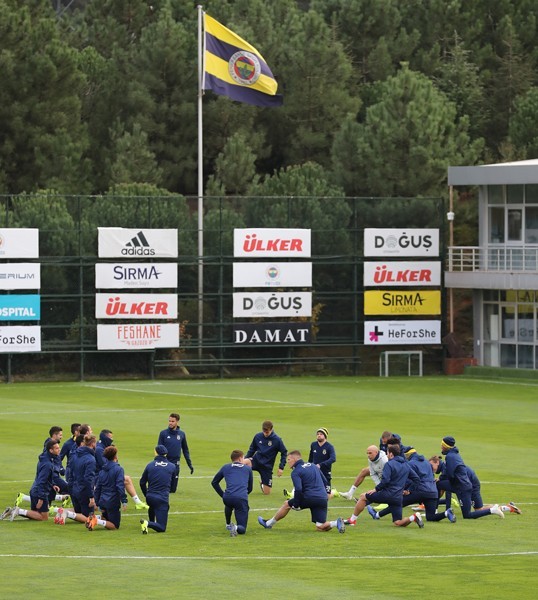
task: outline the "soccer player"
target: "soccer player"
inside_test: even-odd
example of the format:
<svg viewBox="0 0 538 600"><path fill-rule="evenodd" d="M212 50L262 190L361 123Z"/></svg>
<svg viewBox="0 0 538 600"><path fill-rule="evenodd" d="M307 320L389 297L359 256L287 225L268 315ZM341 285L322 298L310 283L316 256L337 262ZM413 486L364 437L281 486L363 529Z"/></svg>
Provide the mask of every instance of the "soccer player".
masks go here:
<svg viewBox="0 0 538 600"><path fill-rule="evenodd" d="M261 480L260 486L264 495L270 494L272 486L272 480L274 465L278 452L281 456L277 474L280 478L286 463L287 450L282 439L275 433L273 423L269 420L262 422L262 432L256 434L245 456L245 464L260 474Z"/></svg>
<svg viewBox="0 0 538 600"><path fill-rule="evenodd" d="M331 490L332 472L331 474L332 465L336 460L336 453L333 445L327 441L328 435L328 428L319 428L316 432L316 440L311 445L308 462L315 464L321 471L327 481L327 493L330 494Z"/></svg>
<svg viewBox="0 0 538 600"><path fill-rule="evenodd" d="M375 485L379 484L381 480L382 470L388 459L385 452L373 444L366 449L366 453L368 460L368 466L362 469L357 476L353 484L350 488L348 492L339 492L339 496L352 501L356 489L364 480L368 475L371 477Z"/></svg>
<svg viewBox="0 0 538 600"><path fill-rule="evenodd" d="M230 536L234 537L238 534L245 534L247 528L249 511L248 496L251 492L253 488L253 476L252 469L244 463L244 453L240 450L233 450L230 457L232 462L224 465L216 474L211 483L212 486L222 499L225 507L224 510L226 529L230 532ZM226 488L224 492L220 484L223 478L226 483ZM231 521L232 514L234 511L237 525Z"/></svg>
<svg viewBox="0 0 538 600"><path fill-rule="evenodd" d="M94 490L96 469L95 450L97 440L95 435L87 433L82 443L76 450L74 454L74 463L72 466L72 492L71 497L75 512L88 517L93 513L96 507L94 496Z"/></svg>
<svg viewBox="0 0 538 600"><path fill-rule="evenodd" d="M438 497L438 493L432 469L429 463L423 455L418 454L414 448L410 447L405 452L405 456L412 470L416 473L419 478L419 482L408 481L406 484L406 491L404 492L402 506L408 506L416 503L423 504L427 521L438 521L448 518L450 522L454 523L456 518L453 512L450 508L443 512L437 513ZM378 519L384 516L390 512L389 507L377 512L371 505L367 505L367 509L369 513L374 519Z"/></svg>
<svg viewBox="0 0 538 600"><path fill-rule="evenodd" d="M0 516L1 521L9 516L10 522L14 520L16 516L19 516L38 521L44 521L48 520L49 514L49 499L51 492L58 491L58 487L53 484L54 476L54 459L60 455L60 446L58 440L50 439L46 442L45 449L39 456L35 479L30 491L31 505L31 509L23 509L18 506L12 507L7 507Z"/></svg>
<svg viewBox="0 0 538 600"><path fill-rule="evenodd" d="M160 432L158 439L157 445L164 445L167 450L167 459L176 465L176 475L173 480L170 492L175 493L177 489L180 470L180 459L182 454L190 470L190 473L193 474L194 470L191 460L189 449L185 432L181 430L179 425L180 417L179 413L171 413L168 420L168 428Z"/></svg>
<svg viewBox="0 0 538 600"><path fill-rule="evenodd" d="M421 529L424 525L420 513L416 513L410 517L402 517L402 505L404 489L408 479L417 484L419 483L419 477L410 467L406 460L400 453L400 446L395 444L389 444L387 448L388 461L383 468L381 480L372 490L361 494L351 517L344 523L354 526L358 517L367 505L374 503L388 503L388 511L392 513L393 525L406 528L411 522L416 522Z"/></svg>
<svg viewBox="0 0 538 600"><path fill-rule="evenodd" d="M504 518L504 514L498 505L494 505L490 508L486 508L472 511L472 493L473 487L468 474L466 466L457 448L455 439L451 436L447 436L442 439L441 446L442 455L445 455L446 474L450 488L456 495L460 504L462 514L464 519L475 519L495 514L501 518Z"/></svg>
<svg viewBox="0 0 538 600"><path fill-rule="evenodd" d="M124 469L119 465L117 457L117 449L113 444L104 449L103 454L104 461L101 469L98 474L94 494L96 504L102 511L100 519L94 514L88 517L86 527L91 531L98 525L110 530L119 529L121 520L121 514L122 504L124 511L127 505L127 500L124 482Z"/></svg>
<svg viewBox="0 0 538 600"><path fill-rule="evenodd" d="M446 476L446 465L439 456L435 455L428 459L434 474L439 474L440 476L436 483L440 494L444 491L447 491L447 497L452 490ZM492 508L495 504L484 505L481 495L481 484L479 479L474 470L466 464L467 474L472 485L472 490L471 503L474 510L485 508ZM503 513L507 513L522 514L522 511L511 500L508 504L500 504L499 507ZM440 499L439 504L447 502ZM458 506L460 505L454 500Z"/></svg>
<svg viewBox="0 0 538 600"><path fill-rule="evenodd" d="M149 506L148 514L149 520L140 519L142 533L147 534L149 528L159 533L165 532L167 526L169 507L169 496L177 473L176 464L167 459L167 448L163 445L157 445L155 448L155 459L147 465L140 480L140 486L143 493Z"/></svg>
<svg viewBox="0 0 538 600"><path fill-rule="evenodd" d="M265 521L260 515L257 520L261 526L270 530L277 522L286 517L290 510L310 509L312 521L318 531L328 531L336 527L340 533L345 533L345 526L342 518L332 521L327 521L328 498L326 488L326 480L321 470L311 463L304 463L299 450L294 450L287 455L287 462L292 470L291 475L295 490L294 497L286 501L271 519Z"/></svg>

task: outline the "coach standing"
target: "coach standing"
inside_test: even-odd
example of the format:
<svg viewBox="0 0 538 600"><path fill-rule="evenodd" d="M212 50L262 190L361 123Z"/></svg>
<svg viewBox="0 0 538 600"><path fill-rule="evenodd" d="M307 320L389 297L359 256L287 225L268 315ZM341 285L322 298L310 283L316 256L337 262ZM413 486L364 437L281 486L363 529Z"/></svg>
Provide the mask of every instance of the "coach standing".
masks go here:
<svg viewBox="0 0 538 600"><path fill-rule="evenodd" d="M189 449L185 432L179 428L180 415L176 413L171 413L168 420L168 428L160 432L157 445L162 445L166 448L168 461L176 465L176 473L170 489L170 493L175 493L177 489L180 469L180 460L182 453L192 475L194 470L191 460Z"/></svg>

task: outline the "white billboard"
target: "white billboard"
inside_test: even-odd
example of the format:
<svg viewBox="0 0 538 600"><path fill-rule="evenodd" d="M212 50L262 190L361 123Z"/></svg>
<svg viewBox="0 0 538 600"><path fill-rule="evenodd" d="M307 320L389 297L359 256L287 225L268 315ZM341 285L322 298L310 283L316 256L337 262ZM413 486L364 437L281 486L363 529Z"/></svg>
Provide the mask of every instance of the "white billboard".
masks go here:
<svg viewBox="0 0 538 600"><path fill-rule="evenodd" d="M111 294L97 293L95 305L95 317L99 319L173 319L177 318L177 294L119 294L115 295Z"/></svg>
<svg viewBox="0 0 538 600"><path fill-rule="evenodd" d="M121 263L117 264L107 263L99 263L95 265L95 288L100 289L153 288L177 288L178 278L178 268L176 263Z"/></svg>
<svg viewBox="0 0 538 600"><path fill-rule="evenodd" d="M363 281L365 287L380 286L388 287L393 286L403 287L410 286L440 286L441 282L441 263L438 261L412 261L389 262L384 261L382 262L364 262L364 277Z"/></svg>
<svg viewBox="0 0 538 600"><path fill-rule="evenodd" d="M151 257L160 258L164 257L171 258L177 258L178 250L177 229L146 229L106 228L99 227L98 232L98 256L102 258L138 258Z"/></svg>
<svg viewBox="0 0 538 600"><path fill-rule="evenodd" d="M179 323L166 323L160 324L138 323L132 324L97 325L97 346L98 350L135 350L161 348L175 348L179 347Z"/></svg>
<svg viewBox="0 0 538 600"><path fill-rule="evenodd" d="M5 290L12 290L29 289L33 290L41 288L40 269L41 265L38 263L5 263L0 265L0 289Z"/></svg>
<svg viewBox="0 0 538 600"><path fill-rule="evenodd" d="M6 326L0 328L0 353L31 352L37 352L41 351L41 326Z"/></svg>
<svg viewBox="0 0 538 600"><path fill-rule="evenodd" d="M368 228L364 230L364 257L380 257L384 256L395 257L435 257L439 256L439 229L390 229Z"/></svg>
<svg viewBox="0 0 538 600"><path fill-rule="evenodd" d="M39 254L39 230L36 228L0 228L0 258L38 258Z"/></svg>
<svg viewBox="0 0 538 600"><path fill-rule="evenodd" d="M246 263L233 263L233 287L239 288L250 287L312 287L312 262L283 262L275 263L253 262Z"/></svg>
<svg viewBox="0 0 538 600"><path fill-rule="evenodd" d="M233 317L310 317L312 313L312 296L311 292L294 293L294 292L273 293L267 292L260 292L256 293L233 293Z"/></svg>
<svg viewBox="0 0 538 600"><path fill-rule="evenodd" d="M437 320L424 320L390 321L386 321L365 321L364 326L364 344L381 346L388 345L408 345L441 344L441 321Z"/></svg>
<svg viewBox="0 0 538 600"><path fill-rule="evenodd" d="M311 229L284 229L262 228L256 229L253 228L249 229L234 229L234 257L288 257L307 258L311 256Z"/></svg>

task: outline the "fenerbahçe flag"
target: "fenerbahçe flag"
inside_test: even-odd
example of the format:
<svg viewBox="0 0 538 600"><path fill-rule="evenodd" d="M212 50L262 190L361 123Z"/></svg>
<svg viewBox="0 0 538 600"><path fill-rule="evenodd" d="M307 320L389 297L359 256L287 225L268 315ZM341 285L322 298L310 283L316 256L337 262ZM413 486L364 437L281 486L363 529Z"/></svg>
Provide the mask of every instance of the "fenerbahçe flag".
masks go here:
<svg viewBox="0 0 538 600"><path fill-rule="evenodd" d="M276 94L278 86L270 69L257 49L230 30L205 13L204 14L205 47L204 54L204 78L203 89L211 89L215 94L227 96L234 100L258 106L282 106L282 96Z"/></svg>

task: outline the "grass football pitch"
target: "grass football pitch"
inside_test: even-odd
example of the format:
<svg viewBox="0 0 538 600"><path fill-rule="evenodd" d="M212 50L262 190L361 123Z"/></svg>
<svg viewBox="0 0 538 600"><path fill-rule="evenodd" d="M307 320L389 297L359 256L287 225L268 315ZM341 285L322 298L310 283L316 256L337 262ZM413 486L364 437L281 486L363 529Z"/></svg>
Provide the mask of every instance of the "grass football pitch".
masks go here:
<svg viewBox="0 0 538 600"><path fill-rule="evenodd" d="M89 422L97 434L104 428L113 430L120 462L136 484L147 462L151 460L159 431L166 428L169 412L180 412L195 469L191 476L183 462L178 493L172 496L167 533L141 535L139 521L142 515L130 500L119 531L89 530L71 520L64 526L18 519L0 521L0 598L37 598L57 594L113 598L336 598L341 599L413 598L518 599L535 598L538 581L538 448L538 382L513 380L491 381L461 377L409 378L316 377L193 381L131 381L0 385L0 509L13 503L18 492L30 490L39 453L51 425L62 425L66 440L71 422ZM236 447L245 451L264 419L272 419L288 450L299 449L306 458L317 428L326 427L338 457L333 469L333 487L347 491L359 469L366 465L365 450L386 429L399 433L403 441L427 456L440 452L441 437L453 435L466 463L473 467L482 481L482 495L486 503L515 502L524 512L464 521L457 509L458 522L425 523L425 527L394 528L389 517L375 522L365 511L345 534L316 532L308 511L293 512L270 531L258 526L257 515L269 518L283 502L282 489L291 485L289 470L274 480L272 495L263 497L256 480L250 499L250 517L247 535L230 538L224 526L222 502L210 485L211 479ZM329 518L350 516L353 505L342 498L329 502ZM358 492L374 487L368 478Z"/></svg>

